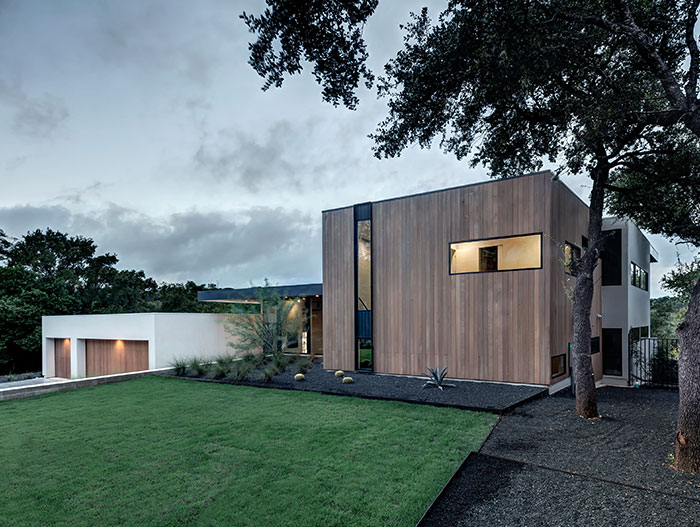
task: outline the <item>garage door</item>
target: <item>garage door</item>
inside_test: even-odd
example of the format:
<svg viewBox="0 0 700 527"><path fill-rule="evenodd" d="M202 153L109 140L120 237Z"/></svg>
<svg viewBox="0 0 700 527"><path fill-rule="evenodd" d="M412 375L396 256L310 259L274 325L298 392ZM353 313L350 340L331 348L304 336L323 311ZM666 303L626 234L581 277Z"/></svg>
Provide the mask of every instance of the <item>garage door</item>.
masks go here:
<svg viewBox="0 0 700 527"><path fill-rule="evenodd" d="M148 341L122 340L101 340L87 339L85 343L86 363L86 373L87 377L94 376L148 370Z"/></svg>
<svg viewBox="0 0 700 527"><path fill-rule="evenodd" d="M54 353L55 365L54 375L57 377L66 378L70 378L71 371L70 354L70 339L54 339Z"/></svg>

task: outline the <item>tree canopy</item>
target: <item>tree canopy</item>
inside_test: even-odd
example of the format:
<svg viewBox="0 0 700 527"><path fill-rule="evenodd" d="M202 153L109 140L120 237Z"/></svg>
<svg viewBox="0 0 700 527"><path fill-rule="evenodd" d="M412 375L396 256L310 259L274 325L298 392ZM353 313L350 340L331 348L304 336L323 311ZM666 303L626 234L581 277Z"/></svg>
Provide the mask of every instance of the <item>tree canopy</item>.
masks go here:
<svg viewBox="0 0 700 527"><path fill-rule="evenodd" d="M117 269L118 257L111 253L99 254L93 240L80 236L71 236L51 229L31 231L16 241L0 230L0 374L5 370L18 372L41 368L41 316L48 315L117 313L164 311L173 312L209 312L225 310L222 306L197 302L197 291L214 288L189 282L182 284L158 283L141 271Z"/></svg>

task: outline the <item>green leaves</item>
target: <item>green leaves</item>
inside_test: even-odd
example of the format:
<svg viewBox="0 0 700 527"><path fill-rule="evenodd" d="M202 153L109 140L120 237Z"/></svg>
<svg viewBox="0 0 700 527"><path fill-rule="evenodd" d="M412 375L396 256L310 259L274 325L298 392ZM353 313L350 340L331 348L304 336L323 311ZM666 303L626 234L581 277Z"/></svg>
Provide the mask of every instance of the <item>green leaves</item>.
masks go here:
<svg viewBox="0 0 700 527"><path fill-rule="evenodd" d="M446 375L447 370L447 366L444 366L440 372L437 368L428 367L429 376L422 388L431 387L436 387L443 391L445 387L455 387L455 385L444 382Z"/></svg>
<svg viewBox="0 0 700 527"><path fill-rule="evenodd" d="M258 74L265 79L262 90L267 90L272 86L281 87L285 76L300 73L302 69L302 59L313 64L313 75L322 88L323 100L336 106L342 104L351 109L355 109L359 101L355 93L361 81L370 88L374 78L366 63L368 56L363 36L364 24L373 13L378 4L378 0L336 0L332 2L321 0L267 0L267 9L258 16L242 13L241 18L257 37L256 41L249 44L250 57L249 62Z"/></svg>

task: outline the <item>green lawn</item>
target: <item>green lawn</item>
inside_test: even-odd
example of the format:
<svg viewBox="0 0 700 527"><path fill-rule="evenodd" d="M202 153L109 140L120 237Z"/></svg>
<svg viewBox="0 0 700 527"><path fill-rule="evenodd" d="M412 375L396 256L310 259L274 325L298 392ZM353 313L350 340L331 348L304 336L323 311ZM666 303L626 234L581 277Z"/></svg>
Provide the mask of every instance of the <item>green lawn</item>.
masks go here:
<svg viewBox="0 0 700 527"><path fill-rule="evenodd" d="M296 392L225 385L156 377L147 378L57 393L29 399L0 402L0 525L63 525L121 525L330 526L413 526L468 452L478 448L495 422L495 416L451 409Z"/></svg>

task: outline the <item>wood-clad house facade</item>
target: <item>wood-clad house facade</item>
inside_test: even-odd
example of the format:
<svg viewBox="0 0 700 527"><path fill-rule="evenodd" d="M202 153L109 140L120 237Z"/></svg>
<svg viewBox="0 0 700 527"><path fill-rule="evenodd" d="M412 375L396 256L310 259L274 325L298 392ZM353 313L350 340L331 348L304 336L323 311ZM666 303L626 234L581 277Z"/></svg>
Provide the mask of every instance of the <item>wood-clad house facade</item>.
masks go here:
<svg viewBox="0 0 700 527"><path fill-rule="evenodd" d="M557 383L569 377L569 345L572 329L572 304L570 298L575 278L567 274L566 261L571 255L585 250L589 207L549 171L514 178L498 180L325 211L323 215L323 341L324 367L328 369L368 369L380 373L422 375L428 366L448 366L448 376L455 378L549 385ZM600 336L600 276L596 276L594 305L591 316L593 337ZM597 378L601 375L600 353L593 355Z"/></svg>

